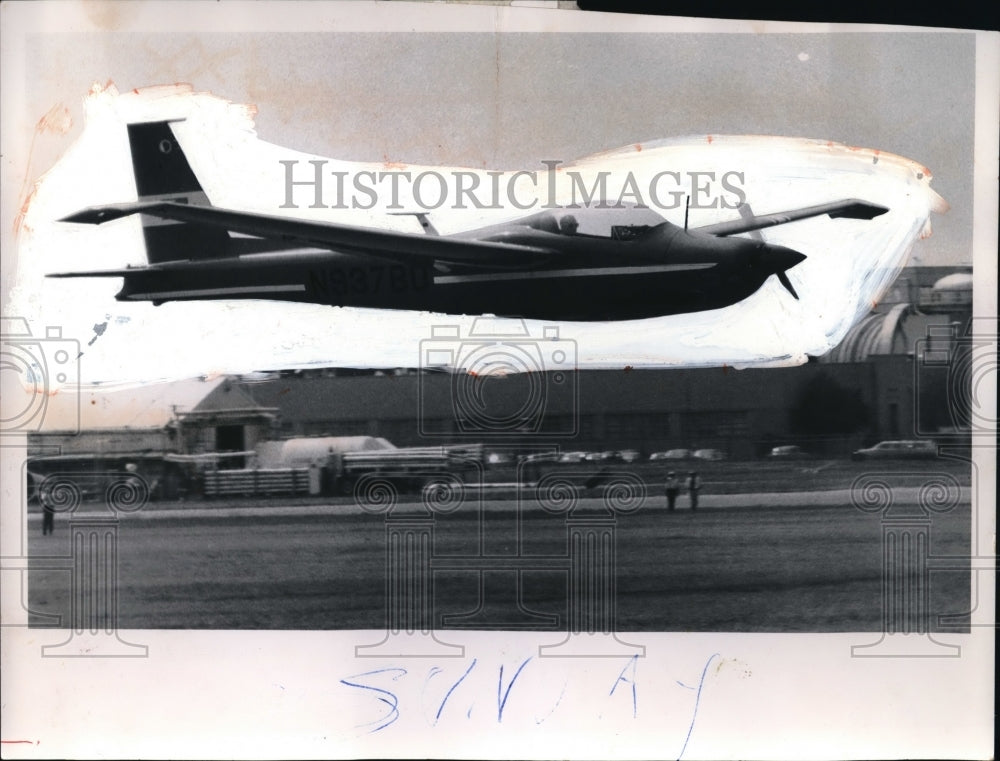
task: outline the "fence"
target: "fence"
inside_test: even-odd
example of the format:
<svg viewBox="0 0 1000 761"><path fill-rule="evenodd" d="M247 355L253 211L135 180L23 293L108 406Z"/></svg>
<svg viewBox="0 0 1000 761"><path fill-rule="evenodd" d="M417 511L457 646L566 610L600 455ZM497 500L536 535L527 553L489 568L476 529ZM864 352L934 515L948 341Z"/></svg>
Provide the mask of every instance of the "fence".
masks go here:
<svg viewBox="0 0 1000 761"><path fill-rule="evenodd" d="M246 469L207 471L204 476L204 493L206 497L237 496L256 496L314 494L319 492L319 470L314 468L315 474L311 476L310 468L278 468L276 469Z"/></svg>

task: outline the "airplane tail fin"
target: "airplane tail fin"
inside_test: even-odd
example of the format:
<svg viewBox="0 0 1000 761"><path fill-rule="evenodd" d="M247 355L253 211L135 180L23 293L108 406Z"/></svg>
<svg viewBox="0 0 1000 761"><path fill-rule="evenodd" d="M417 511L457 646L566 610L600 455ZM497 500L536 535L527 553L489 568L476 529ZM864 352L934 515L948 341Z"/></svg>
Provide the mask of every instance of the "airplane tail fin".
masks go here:
<svg viewBox="0 0 1000 761"><path fill-rule="evenodd" d="M162 201L207 206L211 205L168 121L127 124L134 178L140 201ZM226 231L218 227L156 218L148 215L140 215L148 263L153 264L171 261L225 257L232 253L232 239Z"/></svg>

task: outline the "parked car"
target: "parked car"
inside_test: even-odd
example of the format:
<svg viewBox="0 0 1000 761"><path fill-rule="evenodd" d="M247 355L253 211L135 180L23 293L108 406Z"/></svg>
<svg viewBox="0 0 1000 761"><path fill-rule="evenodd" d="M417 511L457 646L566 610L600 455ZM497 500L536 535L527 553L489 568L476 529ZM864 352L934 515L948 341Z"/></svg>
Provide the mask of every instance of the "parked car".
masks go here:
<svg viewBox="0 0 1000 761"><path fill-rule="evenodd" d="M852 453L852 459L857 460L880 459L932 459L937 457L937 445L932 441L910 440L895 440L893 441L883 441L871 447L860 449Z"/></svg>
<svg viewBox="0 0 1000 761"><path fill-rule="evenodd" d="M728 457L723 451L716 449L700 449L693 452L692 457L699 459L711 461L719 461L724 460Z"/></svg>
<svg viewBox="0 0 1000 761"><path fill-rule="evenodd" d="M767 456L772 459L784 459L788 460L807 459L811 456L799 446L795 445L786 445L773 448Z"/></svg>
<svg viewBox="0 0 1000 761"><path fill-rule="evenodd" d="M535 453L527 455L520 455L518 458L518 462L523 465L535 463L558 462L560 458L560 454L553 452L544 452L540 453Z"/></svg>
<svg viewBox="0 0 1000 761"><path fill-rule="evenodd" d="M661 452L656 452L650 455L649 460L651 461L662 460L676 460L689 459L692 455L690 450L686 449L674 449Z"/></svg>
<svg viewBox="0 0 1000 761"><path fill-rule="evenodd" d="M617 453L613 451L604 451L602 452L592 452L587 454L585 458L587 462L601 462L615 459Z"/></svg>
<svg viewBox="0 0 1000 761"><path fill-rule="evenodd" d="M574 452L567 452L562 454L559 458L559 462L564 463L578 463L584 461L588 453L576 451Z"/></svg>
<svg viewBox="0 0 1000 761"><path fill-rule="evenodd" d="M629 463L634 462L640 459L640 454L638 450L632 449L628 449L626 450L622 450L617 453L617 456L621 461Z"/></svg>

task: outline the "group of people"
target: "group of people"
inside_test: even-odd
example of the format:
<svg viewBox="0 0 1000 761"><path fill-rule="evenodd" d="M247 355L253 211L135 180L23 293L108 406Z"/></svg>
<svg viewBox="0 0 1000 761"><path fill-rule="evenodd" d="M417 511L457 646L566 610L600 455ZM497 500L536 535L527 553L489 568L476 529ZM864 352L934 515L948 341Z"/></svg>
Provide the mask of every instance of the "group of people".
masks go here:
<svg viewBox="0 0 1000 761"><path fill-rule="evenodd" d="M670 471L667 476L665 483L665 489L668 511L674 511L676 506L676 501L681 489L681 480L676 475L674 471ZM690 471L684 484L689 494L691 510L696 510L698 506L698 494L701 487L701 481L698 473L694 471Z"/></svg>

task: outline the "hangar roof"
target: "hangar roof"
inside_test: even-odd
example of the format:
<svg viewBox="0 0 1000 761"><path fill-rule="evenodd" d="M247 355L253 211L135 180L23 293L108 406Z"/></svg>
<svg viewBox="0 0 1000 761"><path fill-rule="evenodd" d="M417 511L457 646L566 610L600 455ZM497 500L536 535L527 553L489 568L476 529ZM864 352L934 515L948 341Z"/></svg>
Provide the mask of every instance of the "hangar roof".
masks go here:
<svg viewBox="0 0 1000 761"><path fill-rule="evenodd" d="M40 425L32 426L33 430L41 430L47 432L104 429L158 429L167 425L173 417L174 410L183 411L191 410L224 382L222 376L211 379L198 378L172 382L118 385L104 384L77 388L67 387L46 395L41 389L35 397L47 396L43 405L35 404Z"/></svg>

